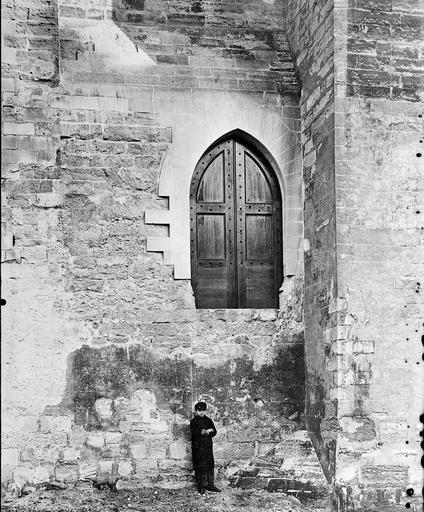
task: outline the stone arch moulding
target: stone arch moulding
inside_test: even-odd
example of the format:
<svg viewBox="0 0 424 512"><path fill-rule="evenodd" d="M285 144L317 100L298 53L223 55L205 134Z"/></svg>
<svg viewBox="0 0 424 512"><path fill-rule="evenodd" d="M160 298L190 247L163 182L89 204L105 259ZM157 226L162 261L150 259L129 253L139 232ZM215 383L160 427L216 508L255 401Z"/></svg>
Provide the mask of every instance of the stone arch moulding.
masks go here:
<svg viewBox="0 0 424 512"><path fill-rule="evenodd" d="M174 279L191 279L190 242L190 184L195 167L205 151L219 140L232 135L236 135L255 147L268 161L277 176L282 196L283 232L283 277L298 273L301 266L296 251L287 250L288 244L291 205L288 206L286 177L282 169L286 169L292 173L294 168L301 174L301 157L293 160L292 153L284 148L285 131L291 131L277 115L277 119L269 119L270 123L258 122L257 118L251 120L249 132L237 126L218 132L218 123L205 123L198 127L195 123L187 123L183 129L179 128L175 130L172 144L163 162L159 183L159 196L169 198L169 210L145 210L145 224L169 225L169 237L147 237L147 252L163 252L164 264L174 266ZM296 246L301 245L301 237L297 237ZM302 200L300 196L299 200L301 209Z"/></svg>

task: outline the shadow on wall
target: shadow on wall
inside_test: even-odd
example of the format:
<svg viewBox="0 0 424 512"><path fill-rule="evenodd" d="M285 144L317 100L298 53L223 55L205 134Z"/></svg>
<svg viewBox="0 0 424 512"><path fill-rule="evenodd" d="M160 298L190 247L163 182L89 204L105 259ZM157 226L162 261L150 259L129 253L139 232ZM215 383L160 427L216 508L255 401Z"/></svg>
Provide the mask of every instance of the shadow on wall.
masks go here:
<svg viewBox="0 0 424 512"><path fill-rule="evenodd" d="M62 5L61 12L61 35L60 39L61 47L61 57L66 68L72 71L87 71L97 73L117 72L123 69L136 67L154 66L155 62L141 49L137 39L131 38L129 33L125 26L114 19L116 10L113 6L112 19L84 18L75 18L73 11L69 12ZM78 65L74 68L71 63L78 60ZM101 15L106 16L106 12Z"/></svg>
<svg viewBox="0 0 424 512"><path fill-rule="evenodd" d="M186 39L179 27L174 27L166 37L169 41L164 41L160 31L161 26L165 30L169 21L173 21L173 17L169 11L173 9L168 4L166 11L159 9L155 10L152 6L146 11L146 0L112 0L112 21L116 27L111 29L114 35L108 34L109 42L108 55L116 53L117 61L120 66L127 64L131 66L137 65L146 66L154 66L158 64L181 65L189 65L187 52L183 47ZM204 26L205 18L199 14L203 9L201 1L191 3L198 4L187 7L186 20L197 27ZM108 59L107 65L114 63ZM155 85L154 78L150 84ZM153 58L147 54L155 54ZM179 51L176 46L179 42ZM151 34L151 29L155 29ZM191 9L195 10L191 13Z"/></svg>
<svg viewBox="0 0 424 512"><path fill-rule="evenodd" d="M284 92L299 92L294 66L286 35L281 29L283 24L284 8L283 2L279 2L259 0L243 3L221 5L217 2L212 3L201 0L184 0L180 2L168 2L165 9L161 2L145 2L145 0L112 0L112 20L134 45L136 52L154 55L152 64L187 66L197 68L209 68L215 65L219 70L219 77L233 78L235 84L245 71L247 78L264 81L269 79L258 73L254 73L259 70L272 73L282 73L281 77L273 76L274 87L281 81ZM207 78L216 79L208 74L200 74L201 82L207 82ZM235 75L228 72L229 68L236 68L240 71Z"/></svg>

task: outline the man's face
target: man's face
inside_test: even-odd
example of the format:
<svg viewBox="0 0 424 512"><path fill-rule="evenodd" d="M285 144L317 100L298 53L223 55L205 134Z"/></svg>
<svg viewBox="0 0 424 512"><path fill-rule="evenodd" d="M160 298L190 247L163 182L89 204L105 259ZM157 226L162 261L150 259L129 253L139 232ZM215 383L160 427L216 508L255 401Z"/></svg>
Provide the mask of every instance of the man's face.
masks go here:
<svg viewBox="0 0 424 512"><path fill-rule="evenodd" d="M199 411L201 410L196 410L196 415L201 416L199 417L204 417L205 415L205 411L203 410Z"/></svg>

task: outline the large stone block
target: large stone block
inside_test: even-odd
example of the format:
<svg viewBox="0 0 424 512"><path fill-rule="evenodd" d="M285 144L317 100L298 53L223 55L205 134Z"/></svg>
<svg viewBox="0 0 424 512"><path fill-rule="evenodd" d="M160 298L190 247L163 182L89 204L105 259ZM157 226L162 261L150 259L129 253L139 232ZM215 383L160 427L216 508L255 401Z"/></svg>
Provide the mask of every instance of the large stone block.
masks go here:
<svg viewBox="0 0 424 512"><path fill-rule="evenodd" d="M131 445L130 444L130 449L132 457L135 459L144 459L148 457L148 447L147 443L143 442L139 442L141 443L135 443Z"/></svg>
<svg viewBox="0 0 424 512"><path fill-rule="evenodd" d="M121 432L106 432L105 434L105 438L106 446L120 444L123 436Z"/></svg>
<svg viewBox="0 0 424 512"><path fill-rule="evenodd" d="M25 485L33 482L35 472L33 467L29 466L16 466L13 470L13 480L21 489Z"/></svg>
<svg viewBox="0 0 424 512"><path fill-rule="evenodd" d="M371 340L358 340L353 343L353 353L358 354L373 354L375 351L375 342Z"/></svg>
<svg viewBox="0 0 424 512"><path fill-rule="evenodd" d="M4 465L9 465L13 466L17 465L20 459L20 455L19 450L18 448L5 448L1 450L1 464Z"/></svg>
<svg viewBox="0 0 424 512"><path fill-rule="evenodd" d="M242 459L249 459L254 457L255 451L255 442L237 443L220 443L215 443L214 448L214 452L215 456L219 459L233 460Z"/></svg>
<svg viewBox="0 0 424 512"><path fill-rule="evenodd" d="M69 440L69 444L72 446L81 446L85 444L87 433L84 428L80 425L73 425L73 427L71 431L68 435Z"/></svg>
<svg viewBox="0 0 424 512"><path fill-rule="evenodd" d="M183 459L187 457L187 443L186 443L179 441L175 441L170 444L169 449L169 453L171 458L176 459Z"/></svg>
<svg viewBox="0 0 424 512"><path fill-rule="evenodd" d="M39 193L35 195L34 205L41 208L53 208L61 206L64 203L65 199L64 195L55 193Z"/></svg>
<svg viewBox="0 0 424 512"><path fill-rule="evenodd" d="M128 461L119 461L117 471L120 476L125 477L129 476L133 471L133 467L131 463Z"/></svg>
<svg viewBox="0 0 424 512"><path fill-rule="evenodd" d="M36 466L34 469L34 473L32 483L37 485L38 484L44 483L49 481L50 479L54 474L54 465L48 465L44 464L42 465Z"/></svg>
<svg viewBox="0 0 424 512"><path fill-rule="evenodd" d="M67 447L62 450L61 449L60 457L60 461L64 463L75 462L81 457L81 450L77 448L71 447Z"/></svg>
<svg viewBox="0 0 424 512"><path fill-rule="evenodd" d="M35 129L34 123L20 123L4 122L4 134L21 135L34 135Z"/></svg>
<svg viewBox="0 0 424 512"><path fill-rule="evenodd" d="M69 433L72 428L73 420L71 416L50 416L42 415L39 420L40 428L41 433L50 433L55 432L62 433ZM45 249L42 249L43 259L46 259L45 254Z"/></svg>
<svg viewBox="0 0 424 512"><path fill-rule="evenodd" d="M33 441L34 445L33 448L28 449L22 452L22 456L24 456L31 460L32 456L35 461L45 461L51 463L57 462L60 458L60 454L61 450L66 446L66 442L63 444L58 445L54 443L51 439L46 439L45 443L38 441L37 445Z"/></svg>
<svg viewBox="0 0 424 512"><path fill-rule="evenodd" d="M111 399L103 398L99 398L101 399L97 399L94 405L97 414L100 420L109 420L113 417L112 401Z"/></svg>
<svg viewBox="0 0 424 512"><path fill-rule="evenodd" d="M111 474L113 470L113 461L111 460L100 460L99 463L99 473L104 474Z"/></svg>
<svg viewBox="0 0 424 512"><path fill-rule="evenodd" d="M148 454L149 458L156 460L157 459L162 459L166 458L167 454L167 443L162 441L158 441L150 443Z"/></svg>
<svg viewBox="0 0 424 512"><path fill-rule="evenodd" d="M87 434L86 443L87 447L97 448L101 448L105 446L105 436L103 432L94 432L94 431Z"/></svg>
<svg viewBox="0 0 424 512"><path fill-rule="evenodd" d="M107 125L104 130L104 137L106 140L129 141L141 141L162 143L165 142L171 142L171 128L164 128L141 126Z"/></svg>
<svg viewBox="0 0 424 512"><path fill-rule="evenodd" d="M85 479L95 480L97 473L97 463L81 463L79 466L79 471L80 479L84 480Z"/></svg>
<svg viewBox="0 0 424 512"><path fill-rule="evenodd" d="M56 466L54 472L56 480L67 483L72 483L76 482L79 478L79 469L78 465L72 464L61 464Z"/></svg>

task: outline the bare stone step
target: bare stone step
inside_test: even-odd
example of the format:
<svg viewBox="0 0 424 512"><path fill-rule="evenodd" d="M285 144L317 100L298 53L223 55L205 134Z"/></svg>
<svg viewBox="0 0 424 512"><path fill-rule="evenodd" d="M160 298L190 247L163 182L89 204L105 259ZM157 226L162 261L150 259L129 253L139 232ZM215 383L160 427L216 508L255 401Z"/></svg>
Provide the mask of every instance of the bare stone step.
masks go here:
<svg viewBox="0 0 424 512"><path fill-rule="evenodd" d="M270 492L280 491L304 501L327 499L330 495L330 487L325 477L314 449L306 430L302 429L291 433L287 438L277 444L266 453L252 459L247 467L240 470L231 478L231 485L236 488L247 489L264 489Z"/></svg>

